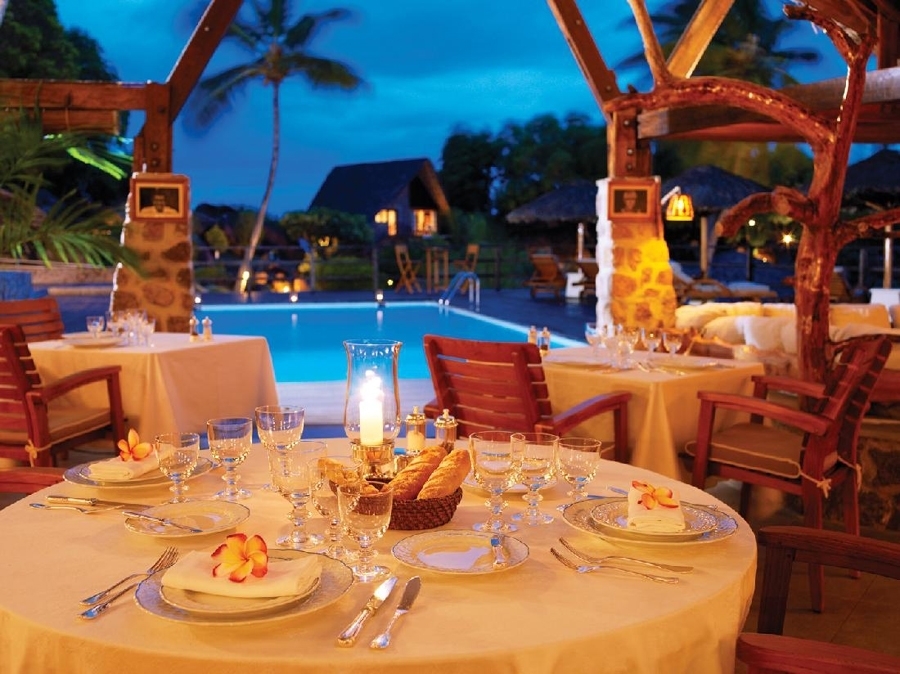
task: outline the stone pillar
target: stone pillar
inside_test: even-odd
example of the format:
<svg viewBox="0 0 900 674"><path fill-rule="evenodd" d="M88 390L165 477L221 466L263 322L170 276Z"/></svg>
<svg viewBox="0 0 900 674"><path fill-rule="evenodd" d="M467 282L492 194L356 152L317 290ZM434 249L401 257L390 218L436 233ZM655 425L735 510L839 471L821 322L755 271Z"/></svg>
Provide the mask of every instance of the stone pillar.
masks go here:
<svg viewBox="0 0 900 674"><path fill-rule="evenodd" d="M597 243L596 254L599 270L596 280L597 306L597 322L603 324L616 323L636 327L674 327L677 303L667 245L662 235L662 222L658 202L645 220L636 219L618 220L611 219L608 201L609 179L597 180ZM659 199L657 186L655 198Z"/></svg>
<svg viewBox="0 0 900 674"><path fill-rule="evenodd" d="M126 212L121 243L133 250L140 256L146 276L142 277L135 272L119 265L114 276L111 310L138 308L146 310L148 317L156 319L156 330L166 332L188 332L190 319L194 310L194 282L190 217L174 222L155 219L130 218L130 213ZM130 194L128 204L135 203Z"/></svg>

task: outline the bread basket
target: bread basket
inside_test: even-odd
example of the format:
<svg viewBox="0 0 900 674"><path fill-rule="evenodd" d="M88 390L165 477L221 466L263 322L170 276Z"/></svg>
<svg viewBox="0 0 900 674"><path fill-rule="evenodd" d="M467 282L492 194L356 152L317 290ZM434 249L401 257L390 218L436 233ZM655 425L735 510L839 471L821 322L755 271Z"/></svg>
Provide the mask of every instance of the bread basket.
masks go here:
<svg viewBox="0 0 900 674"><path fill-rule="evenodd" d="M450 522L463 495L462 488L458 488L452 494L443 497L424 499L407 499L401 500L395 499L393 503L389 529L400 530L419 530L436 528Z"/></svg>

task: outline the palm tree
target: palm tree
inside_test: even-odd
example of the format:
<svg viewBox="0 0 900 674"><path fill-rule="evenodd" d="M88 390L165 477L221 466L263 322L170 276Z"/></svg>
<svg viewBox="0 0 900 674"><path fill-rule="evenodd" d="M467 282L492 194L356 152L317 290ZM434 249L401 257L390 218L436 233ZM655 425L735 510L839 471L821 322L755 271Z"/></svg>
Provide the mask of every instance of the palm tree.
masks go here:
<svg viewBox="0 0 900 674"><path fill-rule="evenodd" d="M189 104L189 124L195 123L198 128L207 127L231 108L235 96L243 91L250 82L257 81L272 88L273 121L272 153L265 191L239 272L235 289L243 292L252 269L252 260L263 231L268 204L275 181L280 145L280 88L285 79L300 75L314 88L336 88L351 91L361 86L363 81L348 64L314 55L309 48L311 42L327 23L349 18L352 12L345 9L334 9L316 14L305 14L291 24L292 0L269 0L268 7L258 0L245 4L251 7L252 16L247 19L240 15L233 21L224 39L236 44L251 57L249 61L202 79Z"/></svg>

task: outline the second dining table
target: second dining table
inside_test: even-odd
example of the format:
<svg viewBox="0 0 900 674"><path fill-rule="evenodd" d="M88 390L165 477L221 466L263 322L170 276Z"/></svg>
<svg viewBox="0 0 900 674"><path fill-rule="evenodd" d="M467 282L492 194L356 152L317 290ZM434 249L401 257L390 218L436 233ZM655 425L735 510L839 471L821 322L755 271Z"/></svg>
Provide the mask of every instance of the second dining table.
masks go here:
<svg viewBox="0 0 900 674"><path fill-rule="evenodd" d="M164 537L128 528L118 510L86 515L73 511L49 511L28 507L31 502L45 503L47 494L106 498L153 504L164 500L167 486L99 488L66 481L0 510L5 553L0 560L0 671L64 671L70 674L129 671L135 674L177 674L211 670L218 674L356 672L371 674L452 674L475 671L538 674L696 672L733 672L735 641L747 615L754 588L757 550L753 531L732 509L705 492L631 465L603 461L589 492L609 498L636 479L674 488L684 502L715 516L717 523L713 538L661 544L608 538L565 519L555 507L568 501L564 482L545 489L542 508L556 517L550 524L523 528L511 534L518 556L510 567L494 572L446 572L393 557L390 550L403 540L412 551L411 536L439 537L468 530L486 518L485 495L478 487L464 482L462 500L449 524L425 531L390 530L375 544L379 560L398 576L397 589L364 629L355 647L339 647L337 637L374 591L374 584L354 584L317 611L292 610L255 620L207 622L175 619L164 609L149 609L128 596L92 622L79 618L79 599L147 566L170 544L184 553L195 550L212 551L233 531ZM273 542L288 528L286 500L261 486L269 480L264 449L255 444L240 471L253 496L239 503L249 512L235 530ZM656 582L610 569L581 574L560 564L549 551L564 536L581 549L600 554L621 554L694 568L672 584ZM397 629L389 649L372 650L368 642L383 629L396 608L403 584L415 574L423 581L419 597ZM221 486L219 468L190 480L189 496L214 509L216 501L204 501ZM329 453L348 452L347 439L327 439ZM518 494L510 492L506 516L524 509ZM310 525L319 532L326 526L321 518L311 518Z"/></svg>

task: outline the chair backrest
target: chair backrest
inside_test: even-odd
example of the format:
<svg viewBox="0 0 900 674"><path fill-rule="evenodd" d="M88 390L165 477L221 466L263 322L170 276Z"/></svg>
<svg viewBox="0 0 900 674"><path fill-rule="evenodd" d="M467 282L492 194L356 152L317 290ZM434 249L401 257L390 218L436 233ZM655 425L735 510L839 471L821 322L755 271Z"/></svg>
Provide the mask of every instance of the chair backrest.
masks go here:
<svg viewBox="0 0 900 674"><path fill-rule="evenodd" d="M474 271L478 258L480 250L480 244L476 243L469 243L467 246L463 265L467 271Z"/></svg>
<svg viewBox="0 0 900 674"><path fill-rule="evenodd" d="M52 296L20 300L0 301L0 323L7 324L13 323L20 325L27 341L32 342L60 338L65 330L57 300Z"/></svg>
<svg viewBox="0 0 900 674"><path fill-rule="evenodd" d="M15 324L0 324L0 426L6 431L29 431L25 394L42 386L40 377L35 366L21 327Z"/></svg>
<svg viewBox="0 0 900 674"><path fill-rule="evenodd" d="M412 263L407 244L395 244L394 248L396 260L400 271L403 272L409 269Z"/></svg>
<svg viewBox="0 0 900 674"><path fill-rule="evenodd" d="M565 278L556 255L551 253L531 253L530 260L534 266L537 274L544 280L554 280L560 278Z"/></svg>
<svg viewBox="0 0 900 674"><path fill-rule="evenodd" d="M467 436L476 431L498 429L522 432L534 432L536 423L552 414L548 391L539 351L536 345L525 342L489 342L425 335L424 348L439 408L447 410L457 419L459 436Z"/></svg>

